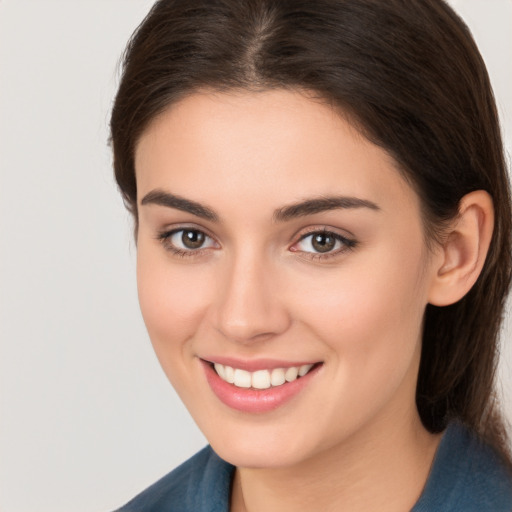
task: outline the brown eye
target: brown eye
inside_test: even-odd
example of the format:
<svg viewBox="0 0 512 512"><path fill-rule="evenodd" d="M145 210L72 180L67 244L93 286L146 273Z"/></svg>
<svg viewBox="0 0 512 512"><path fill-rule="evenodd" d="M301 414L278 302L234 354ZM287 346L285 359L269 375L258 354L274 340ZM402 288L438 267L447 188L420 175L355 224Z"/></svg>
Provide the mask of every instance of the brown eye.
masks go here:
<svg viewBox="0 0 512 512"><path fill-rule="evenodd" d="M317 233L312 236L311 245L317 252L324 253L333 250L336 244L336 240L333 236L328 233Z"/></svg>
<svg viewBox="0 0 512 512"><path fill-rule="evenodd" d="M182 255L187 254L199 254L204 249L213 249L218 247L215 241L201 230L188 228L182 228L167 232L163 232L158 235L158 237L166 250Z"/></svg>
<svg viewBox="0 0 512 512"><path fill-rule="evenodd" d="M340 253L353 248L357 245L357 240L349 239L335 232L324 230L318 230L320 231L311 232L302 236L298 242L291 248L292 251L305 253L310 255L319 257L322 256L326 257Z"/></svg>
<svg viewBox="0 0 512 512"><path fill-rule="evenodd" d="M198 249L202 247L205 241L205 234L199 231L195 230L183 230L182 233L181 239L183 246L187 248L192 250L194 249Z"/></svg>

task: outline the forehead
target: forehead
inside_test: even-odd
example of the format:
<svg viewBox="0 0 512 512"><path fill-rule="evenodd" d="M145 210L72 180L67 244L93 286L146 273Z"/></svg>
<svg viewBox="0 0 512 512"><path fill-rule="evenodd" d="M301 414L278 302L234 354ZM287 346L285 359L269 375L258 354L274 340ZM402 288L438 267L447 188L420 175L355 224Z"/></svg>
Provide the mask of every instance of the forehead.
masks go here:
<svg viewBox="0 0 512 512"><path fill-rule="evenodd" d="M173 105L154 120L142 135L136 148L135 162L139 202L146 193L156 188L162 188L199 201L228 200L233 197L258 201L260 206L278 207L287 202L301 199L307 196L325 196L334 193L364 198L381 204L383 208L398 201L404 209L418 208L418 198L403 178L396 163L387 152L368 141L340 111L312 96L301 92L285 90L262 91L264 92L195 93Z"/></svg>

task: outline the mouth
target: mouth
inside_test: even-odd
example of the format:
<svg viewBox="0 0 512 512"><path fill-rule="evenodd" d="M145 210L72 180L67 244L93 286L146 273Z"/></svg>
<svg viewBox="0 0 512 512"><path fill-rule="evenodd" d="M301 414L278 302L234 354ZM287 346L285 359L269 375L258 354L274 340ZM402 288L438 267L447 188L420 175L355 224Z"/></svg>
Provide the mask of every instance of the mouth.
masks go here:
<svg viewBox="0 0 512 512"><path fill-rule="evenodd" d="M232 409L247 413L264 413L274 410L288 402L301 393L312 382L323 366L323 362L288 365L273 362L269 364L258 363L252 372L247 368L250 364L232 362L228 364L201 359L207 382L214 394L223 403ZM236 366L245 366L245 368L240 368Z"/></svg>
<svg viewBox="0 0 512 512"><path fill-rule="evenodd" d="M262 369L252 372L219 363L210 363L217 374L222 380L239 388L250 388L262 390L281 386L294 381L307 375L315 366L315 364L305 364L298 366L281 367L270 369Z"/></svg>

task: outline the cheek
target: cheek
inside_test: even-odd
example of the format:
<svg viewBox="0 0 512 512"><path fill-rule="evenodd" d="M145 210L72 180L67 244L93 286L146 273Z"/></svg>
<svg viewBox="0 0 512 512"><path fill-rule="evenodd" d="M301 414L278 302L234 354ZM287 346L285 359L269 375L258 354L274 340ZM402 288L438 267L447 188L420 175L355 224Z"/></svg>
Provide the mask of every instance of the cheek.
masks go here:
<svg viewBox="0 0 512 512"><path fill-rule="evenodd" d="M379 375L390 375L406 371L415 353L420 339L423 313L426 303L425 285L418 276L422 269L421 254L408 253L407 257L401 260L391 251L378 254L378 258L361 259L354 265L341 266L336 274L322 277L314 282L302 282L299 294L304 299L297 303L297 314L312 331L329 346L332 357L338 361L338 367L347 375L366 376L371 382Z"/></svg>
<svg viewBox="0 0 512 512"><path fill-rule="evenodd" d="M142 244L138 246L137 263L137 273L138 293L141 310L150 338L159 359L165 369L165 360L172 360L171 355L180 350L187 350L186 342L193 335L209 301L208 292L208 274L195 266L186 264L171 265L165 254L158 254L159 251L149 250Z"/></svg>

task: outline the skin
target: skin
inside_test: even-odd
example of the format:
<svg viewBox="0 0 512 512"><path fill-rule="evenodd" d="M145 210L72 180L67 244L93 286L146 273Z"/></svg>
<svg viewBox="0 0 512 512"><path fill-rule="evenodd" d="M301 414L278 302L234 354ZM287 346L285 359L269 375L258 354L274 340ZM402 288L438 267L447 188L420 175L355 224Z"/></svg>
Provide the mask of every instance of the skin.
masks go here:
<svg viewBox="0 0 512 512"><path fill-rule="evenodd" d="M410 510L421 493L440 438L424 430L415 407L415 390L420 356L422 319L428 301L450 302L443 293L448 286L455 298L472 284L467 271L463 287L454 272L467 264L478 274L478 265L471 265L470 257L485 252L485 245L466 244L463 236L454 237L450 249L427 250L418 196L401 176L393 159L382 149L370 143L339 112L304 93L278 90L261 92L195 93L169 108L150 124L140 139L135 152L139 211L137 275L141 309L151 340L164 371L215 451L237 467L232 494L233 511L342 510ZM262 358L323 363L300 394L274 411L257 414L237 411L220 402L207 383L200 359L213 360L221 355L249 361ZM277 220L276 213L297 202L334 196L357 198L376 206L338 207ZM353 248L339 242L333 251L319 256L305 235L325 230L353 241ZM197 250L179 248L181 234L163 239L161 234L187 228L206 233L205 244ZM156 204L154 191L172 194L203 206L203 210L183 211L184 203ZM472 233L490 224L470 200L465 227Z"/></svg>

